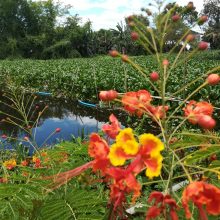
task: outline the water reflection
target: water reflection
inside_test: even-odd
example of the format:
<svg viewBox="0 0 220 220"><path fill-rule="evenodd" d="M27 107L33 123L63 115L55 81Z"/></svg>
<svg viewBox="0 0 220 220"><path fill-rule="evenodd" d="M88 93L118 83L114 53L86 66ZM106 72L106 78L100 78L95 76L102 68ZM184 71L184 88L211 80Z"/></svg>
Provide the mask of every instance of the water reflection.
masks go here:
<svg viewBox="0 0 220 220"><path fill-rule="evenodd" d="M88 135L92 132L96 132L100 130L102 124L108 122L108 118L112 111L112 110L101 109L86 107L79 104L75 101L58 99L45 97L38 97L35 102L31 110L30 116L32 121L35 121L39 112L43 110L45 106L48 106L47 110L43 114L38 123L32 130L34 135L37 146L42 146L42 144L50 144L56 143L60 140L70 140L73 136L76 137L84 135L82 134ZM0 121L1 119L0 128L0 135L5 134L21 141L22 141L26 134L26 133L17 127L3 120L8 116L4 114L0 114ZM1 103L0 108L1 111L11 115L18 118L21 118L19 114L12 109L7 106L12 104L10 101L2 96L0 96L1 101L7 102L7 105ZM118 111L114 111L114 113L117 117L123 121L125 121L126 114L124 114ZM46 143L44 142L50 134L54 132L56 128L61 128L61 132L56 133L49 138ZM15 121L20 124L19 120ZM25 98L28 99L28 96Z"/></svg>

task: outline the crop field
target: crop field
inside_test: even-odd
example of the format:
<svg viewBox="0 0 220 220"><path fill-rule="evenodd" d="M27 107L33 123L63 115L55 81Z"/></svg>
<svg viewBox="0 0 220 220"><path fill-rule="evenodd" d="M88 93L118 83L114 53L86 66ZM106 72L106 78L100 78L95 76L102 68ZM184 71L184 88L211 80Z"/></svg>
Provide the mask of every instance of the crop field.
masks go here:
<svg viewBox="0 0 220 220"><path fill-rule="evenodd" d="M56 96L65 97L90 101L98 101L97 95L99 91L104 90L114 89L119 92L134 91L141 89L146 89L152 91L148 79L149 74L153 71L158 71L155 57L149 56L140 56L138 57L132 57L133 60L145 69L146 78L130 65L122 62L119 58L114 59L110 57L104 57L77 59L53 60L43 61L45 60L18 60L10 61L8 60L0 62L0 75L2 79L12 80L14 83L27 89L33 89L37 91L42 91L51 92ZM199 54L192 59L177 66L169 79L166 93L168 96L179 89L184 85L199 77L203 74L215 67L219 66L220 62L218 51L210 52L209 52ZM199 92L194 98L200 99L201 97L207 101L211 100L215 106L220 106L220 86L218 85L214 87L207 87ZM177 97L182 98L195 89L204 80L201 80L179 93ZM171 63L175 59L174 55L169 59Z"/></svg>

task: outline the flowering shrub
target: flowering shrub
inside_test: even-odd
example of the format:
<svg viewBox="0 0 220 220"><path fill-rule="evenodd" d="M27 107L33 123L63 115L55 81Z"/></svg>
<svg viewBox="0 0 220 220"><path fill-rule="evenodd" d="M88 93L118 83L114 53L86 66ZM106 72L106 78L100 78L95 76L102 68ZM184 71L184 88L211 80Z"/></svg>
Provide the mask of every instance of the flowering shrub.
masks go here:
<svg viewBox="0 0 220 220"><path fill-rule="evenodd" d="M183 65L195 54L208 48L208 42L197 42L197 47L189 53L184 52L186 45L196 40L189 28L168 54L163 54L163 49L165 42L165 37L173 23L177 23L182 19L181 15L194 10L193 2L189 2L182 12L178 10L178 6L167 7L167 12L156 17L156 28L145 27L135 16L129 16L127 20L132 30L131 35L132 40L142 44L149 53L154 54L159 68L151 73L146 73L144 68L133 62L132 58L115 50L110 51L110 56L118 58L134 67L150 84L151 88L122 93L113 90L107 91L101 91L99 96L102 101L110 101L119 102L123 109L131 115L151 119L161 131L156 137L153 133L138 134L131 128L121 128L114 114L109 117L111 124L103 125L104 138L94 133L90 136L88 152L93 161L87 164L87 168L92 168L94 172L100 175L102 180L107 186L110 191L109 196L109 204L112 209L108 219L126 219L128 215L125 208L129 207L129 201L133 204L139 199L144 204L146 200L149 207L146 212L146 220L160 217L177 220L181 210L185 210L185 216L188 220L192 216L189 201L198 209L198 216L195 212L195 219L207 220L207 214L216 216L220 215L219 187L212 185L218 182L220 170L219 162L217 159L220 152L220 137L212 130L217 125L213 115L215 109L213 105L206 101L193 101L193 96L206 86L218 85L220 79L217 67L203 74L199 77L186 85L179 85L179 89L170 95L166 91L170 75L175 74L175 68L179 65ZM175 96L184 91L200 79L203 79L203 83L183 100ZM157 184L161 191L154 191L153 187L148 189L148 201L143 195L145 185L151 186L151 184ZM181 41L182 45L174 60L169 60L169 56L174 49L179 46ZM203 14L194 25L202 25L207 21L208 17ZM79 175L78 169L70 171L68 178ZM157 97L162 101L158 104L152 104ZM182 193L182 181L187 185ZM151 95L149 89L153 90L158 96ZM173 107L173 101L178 101L179 105ZM148 179L144 178L142 173L144 169ZM145 10L150 17L149 9ZM84 165L81 170L86 170ZM59 173L58 177L63 177ZM187 121L192 125L190 127Z"/></svg>

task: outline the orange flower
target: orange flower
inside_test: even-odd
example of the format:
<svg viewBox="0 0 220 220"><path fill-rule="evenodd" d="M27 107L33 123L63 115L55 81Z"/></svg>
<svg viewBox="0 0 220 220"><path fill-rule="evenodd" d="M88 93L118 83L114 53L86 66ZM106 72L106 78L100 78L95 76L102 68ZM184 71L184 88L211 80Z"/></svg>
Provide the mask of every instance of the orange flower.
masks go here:
<svg viewBox="0 0 220 220"><path fill-rule="evenodd" d="M3 163L3 164L8 170L12 170L15 166L16 167L17 164L15 159L11 159L9 160L8 160L4 162Z"/></svg>
<svg viewBox="0 0 220 220"><path fill-rule="evenodd" d="M39 158L35 156L33 156L32 160L35 165L34 164L35 168L40 168L41 166L41 162L40 158Z"/></svg>
<svg viewBox="0 0 220 220"><path fill-rule="evenodd" d="M150 110L147 109L150 107L150 103L152 99L151 94L146 90L140 90L136 92L129 92L125 93L123 97L122 98L122 103L124 106L125 110L132 114L135 114L140 117L141 116L142 116L145 111L146 113Z"/></svg>
<svg viewBox="0 0 220 220"><path fill-rule="evenodd" d="M22 167L23 166L27 166L28 164L28 162L29 161L25 160L21 162Z"/></svg>
<svg viewBox="0 0 220 220"><path fill-rule="evenodd" d="M110 138L115 139L120 130L120 126L118 121L116 117L115 118L114 114L111 114L109 118L109 120L111 123L111 125L107 124L103 125L102 128L103 132L105 132Z"/></svg>
<svg viewBox="0 0 220 220"><path fill-rule="evenodd" d="M124 105L124 109L128 111L129 113L134 114L135 114L136 111L139 103L136 92L128 92L124 94L122 98L122 104Z"/></svg>
<svg viewBox="0 0 220 220"><path fill-rule="evenodd" d="M109 153L109 147L106 141L101 138L98 134L94 133L92 133L90 137L89 147L88 148L88 152L90 156L90 157L94 158L93 169L94 171L99 170L103 171L104 172L107 167L109 163L108 155Z"/></svg>
<svg viewBox="0 0 220 220"><path fill-rule="evenodd" d="M213 107L210 103L202 101L203 102L198 102L191 100L188 105L183 109L186 117L188 117L189 122L193 124L197 124L199 119L202 115L206 115L211 116L213 112Z"/></svg>
<svg viewBox="0 0 220 220"><path fill-rule="evenodd" d="M177 215L176 210L178 207L175 200L170 197L172 196L168 195L164 195L160 192L154 191L156 192L152 192L149 197L148 202L152 202L154 200L153 206L150 207L147 212L146 219L147 220L154 219L164 213L169 212L169 216L170 216L172 220L178 220L178 216ZM168 207L168 211L167 209Z"/></svg>
<svg viewBox="0 0 220 220"><path fill-rule="evenodd" d="M199 182L194 182L187 186L185 189L183 193L182 200L182 204L185 210L186 216L187 219L191 218L191 213L189 209L189 205L188 204L190 200L196 205L199 211L200 217L201 220L206 220L208 219L206 213L206 212L211 215L216 215L214 216L220 215L220 189L215 186L212 185L202 181L197 181Z"/></svg>
<svg viewBox="0 0 220 220"><path fill-rule="evenodd" d="M169 108L168 106L164 106L164 109L163 106L159 106L155 107L156 106L151 106L151 108L149 109L152 114L158 119L164 118L166 114L166 112L167 112Z"/></svg>

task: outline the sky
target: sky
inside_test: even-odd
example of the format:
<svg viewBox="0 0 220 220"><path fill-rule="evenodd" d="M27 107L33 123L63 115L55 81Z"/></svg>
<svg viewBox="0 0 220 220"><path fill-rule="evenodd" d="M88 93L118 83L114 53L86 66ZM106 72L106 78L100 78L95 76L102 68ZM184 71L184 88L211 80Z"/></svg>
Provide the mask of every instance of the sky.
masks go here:
<svg viewBox="0 0 220 220"><path fill-rule="evenodd" d="M83 23L89 20L92 22L92 26L94 30L115 28L118 22L124 21L125 17L126 17L134 13L140 13L140 7L148 7L148 4L153 0L61 0L59 1L66 5L70 5L73 7L70 11L72 15L78 14L82 19ZM195 0L194 4L198 12L200 12L203 6L203 0ZM187 4L191 0L176 0L177 4L182 6ZM165 3L174 2L173 0L166 0Z"/></svg>

